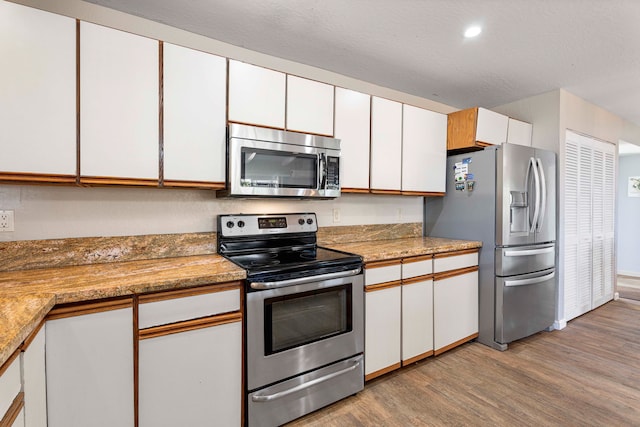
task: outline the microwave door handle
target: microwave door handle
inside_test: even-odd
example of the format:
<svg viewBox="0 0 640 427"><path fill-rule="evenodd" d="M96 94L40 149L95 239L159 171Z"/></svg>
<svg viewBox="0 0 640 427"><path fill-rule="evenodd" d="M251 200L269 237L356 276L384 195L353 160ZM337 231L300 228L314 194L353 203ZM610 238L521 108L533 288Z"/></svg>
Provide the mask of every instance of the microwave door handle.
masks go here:
<svg viewBox="0 0 640 427"><path fill-rule="evenodd" d="M319 165L320 173L319 177L320 177L319 189L325 189L326 184L327 172L326 168L327 168L326 156L324 153L320 153L319 158Z"/></svg>
<svg viewBox="0 0 640 427"><path fill-rule="evenodd" d="M539 158L537 158L537 165L539 170L541 183L541 204L538 222L537 232L541 232L543 226L546 208L547 197L546 186L546 180L543 167L542 160Z"/></svg>
<svg viewBox="0 0 640 427"><path fill-rule="evenodd" d="M534 177L535 193L535 208L533 218L531 224L530 232L535 232L536 225L538 221L540 205L540 180L536 163L535 159L531 156L529 166L533 172Z"/></svg>

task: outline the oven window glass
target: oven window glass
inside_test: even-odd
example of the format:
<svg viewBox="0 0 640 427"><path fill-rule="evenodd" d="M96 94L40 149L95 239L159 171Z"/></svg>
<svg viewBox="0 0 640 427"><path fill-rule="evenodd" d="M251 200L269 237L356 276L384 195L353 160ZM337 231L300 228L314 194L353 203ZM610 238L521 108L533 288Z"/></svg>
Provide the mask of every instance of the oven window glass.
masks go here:
<svg viewBox="0 0 640 427"><path fill-rule="evenodd" d="M313 189L317 189L317 156L312 154L293 153L281 151L276 151L243 147L242 150L241 185L248 187L267 187Z"/></svg>
<svg viewBox="0 0 640 427"><path fill-rule="evenodd" d="M351 284L273 298L265 299L265 351L266 355L275 353L345 333L352 331L352 299Z"/></svg>

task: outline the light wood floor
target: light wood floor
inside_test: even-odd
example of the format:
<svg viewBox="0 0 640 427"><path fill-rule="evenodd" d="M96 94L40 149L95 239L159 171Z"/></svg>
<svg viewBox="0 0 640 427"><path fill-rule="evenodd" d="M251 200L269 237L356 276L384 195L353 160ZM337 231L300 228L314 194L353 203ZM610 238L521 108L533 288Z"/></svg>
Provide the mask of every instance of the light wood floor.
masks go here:
<svg viewBox="0 0 640 427"><path fill-rule="evenodd" d="M547 426L640 426L640 304L630 301L619 300L610 302L595 310L571 321L564 330L540 333L512 344L506 352L500 352L478 343L469 343L434 358L430 358L367 383L364 390L356 395L293 422L289 426Z"/></svg>

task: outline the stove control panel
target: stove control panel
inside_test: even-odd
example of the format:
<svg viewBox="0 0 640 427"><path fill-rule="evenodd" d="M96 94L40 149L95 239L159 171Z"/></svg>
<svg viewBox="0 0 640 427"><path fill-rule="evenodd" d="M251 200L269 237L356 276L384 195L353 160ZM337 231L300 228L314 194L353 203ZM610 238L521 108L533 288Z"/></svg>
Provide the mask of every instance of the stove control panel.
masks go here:
<svg viewBox="0 0 640 427"><path fill-rule="evenodd" d="M218 232L227 237L275 234L310 232L318 232L316 213L296 213L294 214L254 214L222 215L218 217Z"/></svg>

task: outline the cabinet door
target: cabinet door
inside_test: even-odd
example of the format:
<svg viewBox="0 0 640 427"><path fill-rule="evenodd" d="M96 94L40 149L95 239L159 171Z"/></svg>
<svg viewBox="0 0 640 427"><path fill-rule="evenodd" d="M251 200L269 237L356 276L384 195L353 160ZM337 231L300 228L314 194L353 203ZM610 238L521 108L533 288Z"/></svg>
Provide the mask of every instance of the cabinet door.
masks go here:
<svg viewBox="0 0 640 427"><path fill-rule="evenodd" d="M285 125L285 103L286 83L285 74L275 71L236 61L229 60L229 78L228 121L265 126L283 129Z"/></svg>
<svg viewBox="0 0 640 427"><path fill-rule="evenodd" d="M502 114L491 111L484 108L478 108L476 128L476 141L497 145L501 144L507 140L508 117Z"/></svg>
<svg viewBox="0 0 640 427"><path fill-rule="evenodd" d="M433 280L430 279L402 285L402 359L404 365L431 355L433 351Z"/></svg>
<svg viewBox="0 0 640 427"><path fill-rule="evenodd" d="M81 21L80 32L80 101L81 175L87 177L105 177L152 180L149 184L157 183L159 175L159 59L159 46L157 41L132 34Z"/></svg>
<svg viewBox="0 0 640 427"><path fill-rule="evenodd" d="M442 279L435 280L433 285L434 321L434 342L435 354L438 354L466 340L474 338L478 332L478 271L468 273Z"/></svg>
<svg viewBox="0 0 640 427"><path fill-rule="evenodd" d="M21 427L25 426L25 412L24 407L18 414L16 418L12 424L11 427Z"/></svg>
<svg viewBox="0 0 640 427"><path fill-rule="evenodd" d="M521 145L526 146L532 146L532 124L522 121L510 118L508 118L508 125L507 142L509 143Z"/></svg>
<svg viewBox="0 0 640 427"><path fill-rule="evenodd" d="M133 320L131 307L52 320L46 323L46 359L48 427L80 427L87 426L103 427L122 426L134 426L133 383Z"/></svg>
<svg viewBox="0 0 640 427"><path fill-rule="evenodd" d="M25 427L47 427L47 408L45 358L45 326L36 335L34 339L22 353L23 369L23 379L24 397Z"/></svg>
<svg viewBox="0 0 640 427"><path fill-rule="evenodd" d="M241 422L242 390L242 332L241 321L222 325L141 340L139 346L139 421L141 427L203 426L210 425L239 426Z"/></svg>
<svg viewBox="0 0 640 427"><path fill-rule="evenodd" d="M402 140L402 104L394 101L376 97L372 97L371 126L371 190L401 191Z"/></svg>
<svg viewBox="0 0 640 427"><path fill-rule="evenodd" d="M224 186L225 176L226 102L226 59L202 52L170 44L163 43L163 107L164 177L165 181L188 181L218 183Z"/></svg>
<svg viewBox="0 0 640 427"><path fill-rule="evenodd" d="M0 79L3 83L0 93L0 127L2 134L0 141L0 172L70 175L68 180L75 182L76 166L76 33L74 19L3 1L0 4L0 55L2 62L0 69Z"/></svg>
<svg viewBox="0 0 640 427"><path fill-rule="evenodd" d="M402 183L402 192L444 193L446 184L446 151L447 129L447 116L443 114L403 104Z"/></svg>
<svg viewBox="0 0 640 427"><path fill-rule="evenodd" d="M400 367L401 355L401 286L372 291L366 291L365 296L365 379L368 380L384 373Z"/></svg>
<svg viewBox="0 0 640 427"><path fill-rule="evenodd" d="M288 130L333 136L334 132L334 86L319 82L289 75L287 77L287 90L286 127Z"/></svg>
<svg viewBox="0 0 640 427"><path fill-rule="evenodd" d="M360 189L369 190L369 167L371 112L371 97L365 94L338 87L335 93L335 137L341 140L340 179L342 191L353 189Z"/></svg>
<svg viewBox="0 0 640 427"><path fill-rule="evenodd" d="M0 366L3 370L0 376L0 421L4 417L6 412L11 406L14 400L21 390L21 376L20 359L16 357L10 362L5 362L5 365Z"/></svg>

